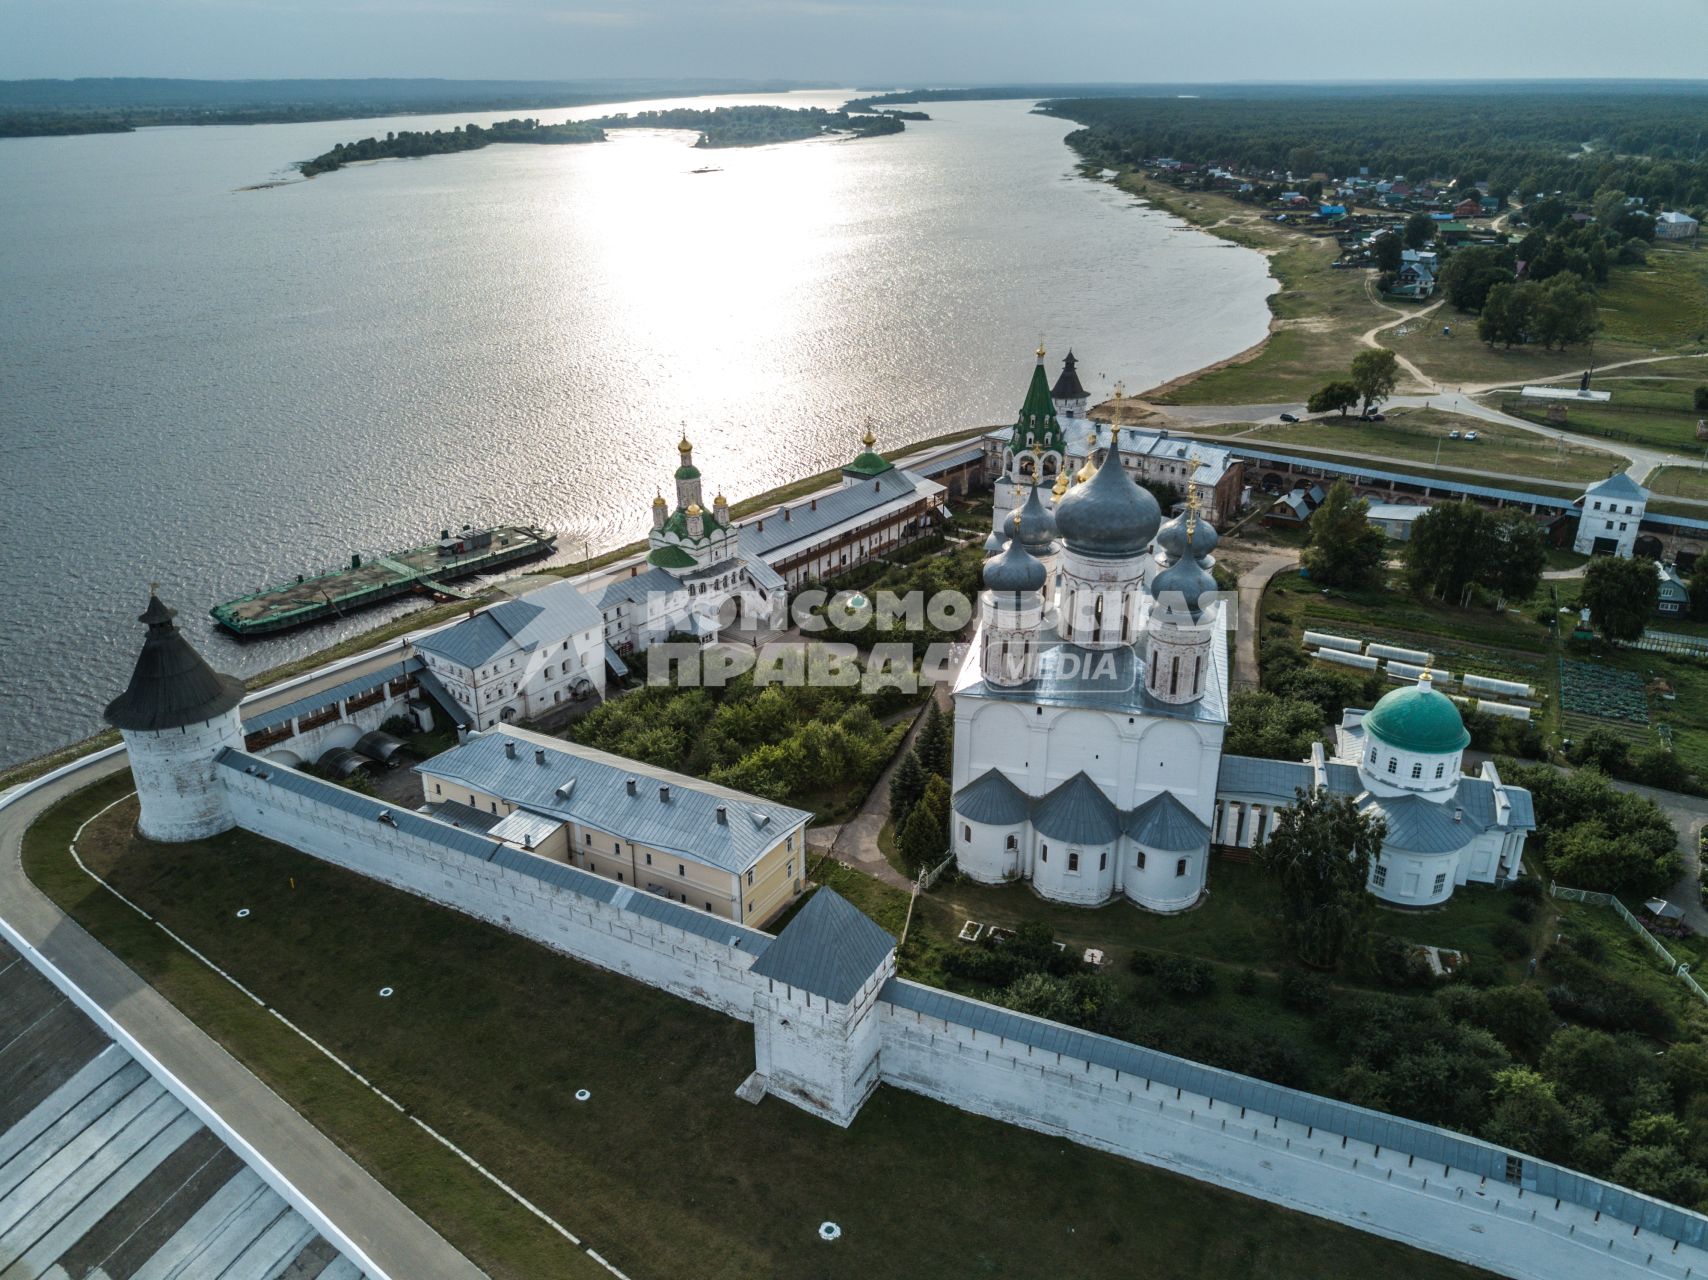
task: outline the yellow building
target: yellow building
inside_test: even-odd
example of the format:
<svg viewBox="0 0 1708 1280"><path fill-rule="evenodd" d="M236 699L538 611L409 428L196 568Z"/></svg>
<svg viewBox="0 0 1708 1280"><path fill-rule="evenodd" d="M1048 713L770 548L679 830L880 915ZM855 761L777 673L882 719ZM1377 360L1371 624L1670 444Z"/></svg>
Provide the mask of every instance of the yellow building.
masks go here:
<svg viewBox="0 0 1708 1280"><path fill-rule="evenodd" d="M464 743L418 766L427 807L439 818L507 842L519 848L750 926L762 926L796 899L805 880L805 828L812 814L715 784L525 730L501 727L470 735Z"/></svg>

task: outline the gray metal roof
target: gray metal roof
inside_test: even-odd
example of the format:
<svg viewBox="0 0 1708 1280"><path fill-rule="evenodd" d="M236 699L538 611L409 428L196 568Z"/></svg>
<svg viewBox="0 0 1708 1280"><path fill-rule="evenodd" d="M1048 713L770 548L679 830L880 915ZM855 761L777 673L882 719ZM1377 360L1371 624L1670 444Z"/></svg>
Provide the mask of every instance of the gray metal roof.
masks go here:
<svg viewBox="0 0 1708 1280"><path fill-rule="evenodd" d="M221 766L257 777L274 787L329 806L363 820L378 822L382 813L398 831L470 857L488 861L503 845L482 835L454 827L433 817L387 803L248 753L227 748L216 759Z"/></svg>
<svg viewBox="0 0 1708 1280"><path fill-rule="evenodd" d="M452 627L417 640L414 647L466 668L476 668L510 649L531 652L541 645L557 644L576 632L597 631L604 622L597 608L584 597L576 584L567 580L529 592L526 596L497 604Z"/></svg>
<svg viewBox="0 0 1708 1280"><path fill-rule="evenodd" d="M1306 763L1224 755L1221 760L1217 786L1217 792L1236 796L1255 795L1286 801L1292 801L1299 789L1310 790L1314 785L1314 774L1311 766Z"/></svg>
<svg viewBox="0 0 1708 1280"><path fill-rule="evenodd" d="M486 834L504 820L501 816L458 801L446 800L431 802L423 807L428 815L453 826Z"/></svg>
<svg viewBox="0 0 1708 1280"><path fill-rule="evenodd" d="M1189 811L1171 792L1161 792L1139 805L1128 814L1124 824L1127 835L1145 847L1174 852L1196 851L1205 848L1209 839L1209 826Z"/></svg>
<svg viewBox="0 0 1708 1280"><path fill-rule="evenodd" d="M1122 1074L1305 1125L1502 1182L1506 1177L1508 1156L1519 1153L1440 1128L1214 1068L1143 1047L1050 1022L893 977L882 986L879 998L897 1010L935 1019L1027 1049L1056 1054L1062 1062L1094 1064ZM1525 1156L1521 1185L1698 1247L1708 1242L1708 1217Z"/></svg>
<svg viewBox="0 0 1708 1280"><path fill-rule="evenodd" d="M352 678L332 687L316 691L285 704L244 719L243 726L246 733L254 733L288 723L297 717L319 710L339 701L365 693L422 668L425 662L417 656Z"/></svg>
<svg viewBox="0 0 1708 1280"><path fill-rule="evenodd" d="M1068 843L1098 845L1110 843L1121 834L1122 820L1120 812L1090 777L1082 770L1038 799L1033 807L1032 824L1041 835Z"/></svg>
<svg viewBox="0 0 1708 1280"><path fill-rule="evenodd" d="M218 759L220 765L242 772L252 771L266 783L377 823L383 811L399 830L456 852L517 872L588 899L606 903L686 932L759 954L773 941L768 934L505 844L482 835L458 829L436 818L399 808L243 752L227 748Z"/></svg>
<svg viewBox="0 0 1708 1280"><path fill-rule="evenodd" d="M1256 461L1276 461L1317 468L1334 475L1352 476L1428 487L1439 492L1471 495L1541 506L1563 511L1573 508L1576 499L1559 494L1547 495L1480 485L1432 476L1426 477L1371 468L1360 462L1342 462L1323 456L1248 448L1242 442L1237 451L1239 456Z"/></svg>
<svg viewBox="0 0 1708 1280"><path fill-rule="evenodd" d="M685 591L680 581L663 569L651 567L634 576L615 579L602 587L596 601L599 608L604 609L620 602L640 603L654 594L668 596Z"/></svg>
<svg viewBox="0 0 1708 1280"><path fill-rule="evenodd" d="M896 939L829 887L818 889L750 969L753 974L800 989L837 1003L848 1004L896 948Z"/></svg>
<svg viewBox="0 0 1708 1280"><path fill-rule="evenodd" d="M1043 627L1038 634L1038 673L1036 679L1013 688L986 683L979 674L976 661L967 665L968 681L955 689L957 697L964 695L994 700L1055 706L1088 707L1115 713L1215 723L1226 723L1226 632L1219 625L1214 628L1203 699L1193 703L1173 704L1156 699L1144 688L1144 661L1134 645L1091 651L1062 640L1055 630Z"/></svg>
<svg viewBox="0 0 1708 1280"><path fill-rule="evenodd" d="M763 560L756 556L743 551L739 558L742 565L758 588L767 591L776 591L784 589L786 585L785 580Z"/></svg>
<svg viewBox="0 0 1708 1280"><path fill-rule="evenodd" d="M984 455L984 447L980 444L974 444L965 449L918 464L908 463L908 468L917 474L928 477L934 477L948 470L982 459Z"/></svg>
<svg viewBox="0 0 1708 1280"><path fill-rule="evenodd" d="M214 671L177 628L173 620L176 614L151 593L147 608L138 618L148 629L127 688L107 705L104 715L109 724L122 730L156 731L205 722L229 711L241 701L246 690L241 679Z"/></svg>
<svg viewBox="0 0 1708 1280"><path fill-rule="evenodd" d="M1341 795L1358 795L1365 789L1362 778L1356 765L1335 761L1328 761L1326 767L1326 778L1329 792Z"/></svg>
<svg viewBox="0 0 1708 1280"><path fill-rule="evenodd" d="M1485 829L1469 808L1451 802L1439 803L1414 795L1398 797L1369 797L1359 805L1366 813L1379 813L1388 823L1383 848L1407 853L1424 855L1449 853L1461 849Z"/></svg>
<svg viewBox="0 0 1708 1280"><path fill-rule="evenodd" d="M815 536L843 522L857 519L878 508L918 493L918 478L900 468L884 472L872 479L791 505L741 526L740 535L744 549L764 557L776 556L795 543Z"/></svg>
<svg viewBox="0 0 1708 1280"><path fill-rule="evenodd" d="M1639 502L1646 502L1649 496L1649 492L1633 480L1627 472L1621 471L1587 488L1586 495Z"/></svg>
<svg viewBox="0 0 1708 1280"><path fill-rule="evenodd" d="M955 793L953 799L953 811L967 820L990 825L1011 826L1027 821L1031 811L1031 799L997 769L991 768Z"/></svg>
<svg viewBox="0 0 1708 1280"><path fill-rule="evenodd" d="M812 814L735 790L539 734L507 728L495 728L470 736L469 740L417 766L423 776L448 780L497 796L510 804L561 819L581 823L625 840L681 855L736 875L812 818ZM725 809L725 822L716 819L719 806ZM514 758L506 752L506 744L514 744ZM544 763L537 762L536 750L544 752ZM637 782L632 795L627 784Z"/></svg>
<svg viewBox="0 0 1708 1280"><path fill-rule="evenodd" d="M424 668L416 673L418 687L429 695L452 720L457 726L470 727L475 723L471 713L453 697L432 671Z"/></svg>

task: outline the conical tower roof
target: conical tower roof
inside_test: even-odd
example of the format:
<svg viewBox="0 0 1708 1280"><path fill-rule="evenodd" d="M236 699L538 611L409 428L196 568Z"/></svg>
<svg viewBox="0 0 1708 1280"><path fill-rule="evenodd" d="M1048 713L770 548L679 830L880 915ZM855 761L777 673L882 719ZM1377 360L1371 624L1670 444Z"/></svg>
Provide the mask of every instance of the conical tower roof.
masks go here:
<svg viewBox="0 0 1708 1280"><path fill-rule="evenodd" d="M1052 399L1059 400L1086 399L1088 395L1078 377L1076 369L1076 359L1070 349L1064 360L1062 371L1058 378L1052 391Z"/></svg>
<svg viewBox="0 0 1708 1280"><path fill-rule="evenodd" d="M204 722L233 709L246 693L241 679L214 671L177 628L173 620L176 614L151 591L148 607L138 619L148 630L127 689L107 706L104 715L108 723L122 730L157 731Z"/></svg>

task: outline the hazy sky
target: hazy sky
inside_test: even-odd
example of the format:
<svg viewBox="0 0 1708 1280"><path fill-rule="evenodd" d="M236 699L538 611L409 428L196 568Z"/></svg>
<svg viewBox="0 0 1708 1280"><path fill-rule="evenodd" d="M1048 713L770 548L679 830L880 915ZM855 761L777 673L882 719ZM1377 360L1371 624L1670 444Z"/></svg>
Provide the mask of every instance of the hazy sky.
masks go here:
<svg viewBox="0 0 1708 1280"><path fill-rule="evenodd" d="M1644 0L1624 11L1601 0L1430 0L1425 5L1373 0L1047 0L386 0L0 0L0 78L136 75L223 78L401 76L580 79L627 76L789 78L864 85L999 81L1124 81L1454 79L1502 77L1702 77L1708 74L1708 0Z"/></svg>

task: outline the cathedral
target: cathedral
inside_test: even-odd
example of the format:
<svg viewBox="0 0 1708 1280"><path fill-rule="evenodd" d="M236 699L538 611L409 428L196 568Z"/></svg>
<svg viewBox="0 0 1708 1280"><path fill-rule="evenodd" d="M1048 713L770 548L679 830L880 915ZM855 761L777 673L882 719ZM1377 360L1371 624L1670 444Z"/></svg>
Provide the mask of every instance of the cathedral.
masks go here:
<svg viewBox="0 0 1708 1280"><path fill-rule="evenodd" d="M1461 756L1469 741L1458 705L1425 679L1386 694L1371 710L1348 710L1331 753L1320 742L1306 762L1224 756L1229 704L1229 608L1210 573L1218 538L1198 484L1187 484L1184 510L1165 523L1155 496L1135 481L1124 447L1128 431L1103 432L1101 453L1088 445L1076 470L1067 429L1087 402L1070 357L1054 390L1047 384L1041 347L1024 407L1012 431L1004 435L975 636L955 681L952 848L960 871L982 884L1021 880L1050 901L1091 906L1122 898L1157 913L1188 910L1206 894L1212 849L1251 847L1266 836L1277 812L1314 788L1345 796L1386 821L1388 835L1366 887L1377 899L1398 906L1435 906L1466 882L1496 883L1520 874L1523 844L1535 821L1528 792L1502 784L1492 764L1464 776Z"/></svg>

